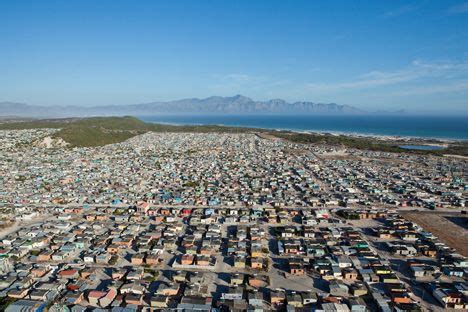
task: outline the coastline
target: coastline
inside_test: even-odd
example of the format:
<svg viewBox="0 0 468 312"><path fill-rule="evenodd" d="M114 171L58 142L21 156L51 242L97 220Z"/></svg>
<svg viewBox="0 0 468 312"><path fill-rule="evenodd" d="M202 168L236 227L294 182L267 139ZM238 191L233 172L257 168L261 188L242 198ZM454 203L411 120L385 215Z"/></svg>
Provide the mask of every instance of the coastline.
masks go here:
<svg viewBox="0 0 468 312"><path fill-rule="evenodd" d="M447 147L449 143L452 143L468 141L468 139L445 138L431 137L405 136L375 134L365 133L352 132L332 131L328 131L306 130L302 131L285 129L279 129L278 131L288 131L298 133L322 135L347 136L357 138L369 138L384 141L401 141L401 143L417 142L421 142L432 143L429 145L436 146Z"/></svg>
<svg viewBox="0 0 468 312"><path fill-rule="evenodd" d="M394 141L404 143L418 142L433 146L448 147L448 144L453 143L458 143L467 142L468 139L451 138L431 137L411 136L389 135L370 133L351 132L327 130L303 129L299 129L270 127L235 125L230 125L219 123L220 124L198 123L170 122L154 121L146 119L142 119L147 123L176 126L209 126L232 127L244 129L247 128L252 128L260 130L265 130L282 132L286 131L294 133L309 134L321 135L346 136L357 138L369 138L384 141Z"/></svg>
<svg viewBox="0 0 468 312"><path fill-rule="evenodd" d="M395 135L361 134L355 132L323 131L292 129L285 127L251 127L247 125L239 126L230 125L216 126L212 123L193 125L193 122L161 122L153 120L144 121L136 117L126 116L124 117L101 117L68 119L38 120L29 122L5 123L0 123L0 128L7 130L36 129L54 128L60 130L54 134L54 138L59 138L68 143L70 147L93 147L122 142L130 138L146 132L178 132L205 133L209 132L222 133L251 133L259 135L266 134L297 143L308 143L325 144L365 150L400 153L405 151L414 153L440 155L447 154L468 156L468 141L455 139L402 136Z"/></svg>

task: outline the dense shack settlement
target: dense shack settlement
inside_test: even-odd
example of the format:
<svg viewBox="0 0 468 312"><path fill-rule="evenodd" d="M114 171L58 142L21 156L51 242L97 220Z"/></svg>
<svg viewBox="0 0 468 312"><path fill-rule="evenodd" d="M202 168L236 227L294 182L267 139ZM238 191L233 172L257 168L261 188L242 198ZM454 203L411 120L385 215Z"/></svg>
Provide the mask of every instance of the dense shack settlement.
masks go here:
<svg viewBox="0 0 468 312"><path fill-rule="evenodd" d="M399 153L374 152L311 144L298 144L253 133L145 133L120 143L90 148L51 147L43 138L53 134L53 129L0 131L0 310L13 311L382 311L435 311L449 309L468 310L466 217L462 212L466 205L466 159Z"/></svg>

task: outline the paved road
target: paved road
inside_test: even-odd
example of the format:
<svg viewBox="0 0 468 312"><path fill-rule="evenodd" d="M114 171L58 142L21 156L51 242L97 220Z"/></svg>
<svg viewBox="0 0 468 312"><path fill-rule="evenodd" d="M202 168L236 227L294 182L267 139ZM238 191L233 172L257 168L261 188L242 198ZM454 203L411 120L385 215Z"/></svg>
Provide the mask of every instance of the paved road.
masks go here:
<svg viewBox="0 0 468 312"><path fill-rule="evenodd" d="M363 239L367 241L378 254L380 258L389 262L393 270L401 281L408 285L410 290L412 288L412 298L421 304L423 311L444 311L444 310L435 299L425 288L425 283L414 283L415 279L411 274L409 269L406 264L406 260L411 259L410 257L396 256L385 250L383 250L381 244L388 241L395 241L395 239L389 240L381 239L370 235L358 227L359 230ZM434 258L422 257L412 257L421 260L434 261Z"/></svg>
<svg viewBox="0 0 468 312"><path fill-rule="evenodd" d="M281 209L286 209L295 210L308 208L312 210L319 209L331 210L338 209L362 209L379 208L404 212L405 211L411 212L412 211L421 211L431 213L459 213L462 208L458 207L452 208L437 208L436 211L421 207L400 207L390 206L379 203L375 203L373 206L351 205L346 208L338 206L318 207L311 207L304 205L286 206L282 206ZM239 205L228 206L224 205L216 206L192 205L154 204L150 206L154 208L174 208L178 209L189 208L204 209L202 208L225 209L244 209L267 208L274 208L269 205L255 205L251 206ZM43 208L64 208L83 207L83 205L77 204L67 204L63 205L51 204L28 204L23 206ZM89 204L90 210L93 208L104 208L108 207L123 208L127 208L129 204L114 205L106 204Z"/></svg>

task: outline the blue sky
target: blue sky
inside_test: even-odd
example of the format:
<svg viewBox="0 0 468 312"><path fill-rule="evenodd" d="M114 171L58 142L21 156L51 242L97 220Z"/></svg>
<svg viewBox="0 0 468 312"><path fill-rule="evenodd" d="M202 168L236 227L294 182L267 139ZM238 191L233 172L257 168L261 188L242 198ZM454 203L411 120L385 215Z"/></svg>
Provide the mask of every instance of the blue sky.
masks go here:
<svg viewBox="0 0 468 312"><path fill-rule="evenodd" d="M335 102L372 110L394 110L403 108L411 112L468 113L468 1L223 1L43 1L0 1L0 101L11 101L42 105L93 105L128 104L193 97L242 94L258 100L281 98L291 101Z"/></svg>

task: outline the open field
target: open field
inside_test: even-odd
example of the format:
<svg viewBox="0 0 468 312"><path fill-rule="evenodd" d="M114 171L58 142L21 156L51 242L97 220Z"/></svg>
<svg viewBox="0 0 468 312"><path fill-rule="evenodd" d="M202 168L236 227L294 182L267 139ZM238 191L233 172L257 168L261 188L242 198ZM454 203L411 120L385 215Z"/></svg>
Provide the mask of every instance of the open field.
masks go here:
<svg viewBox="0 0 468 312"><path fill-rule="evenodd" d="M460 222L461 218L468 219L468 217L459 213L445 213L423 212L419 211L417 212L405 212L401 214L409 220L417 223L427 231L431 232L450 247L455 248L458 252L464 256L468 256L468 230L456 224L461 224L466 223L466 220L464 222ZM458 222L453 222L453 220L458 220Z"/></svg>

